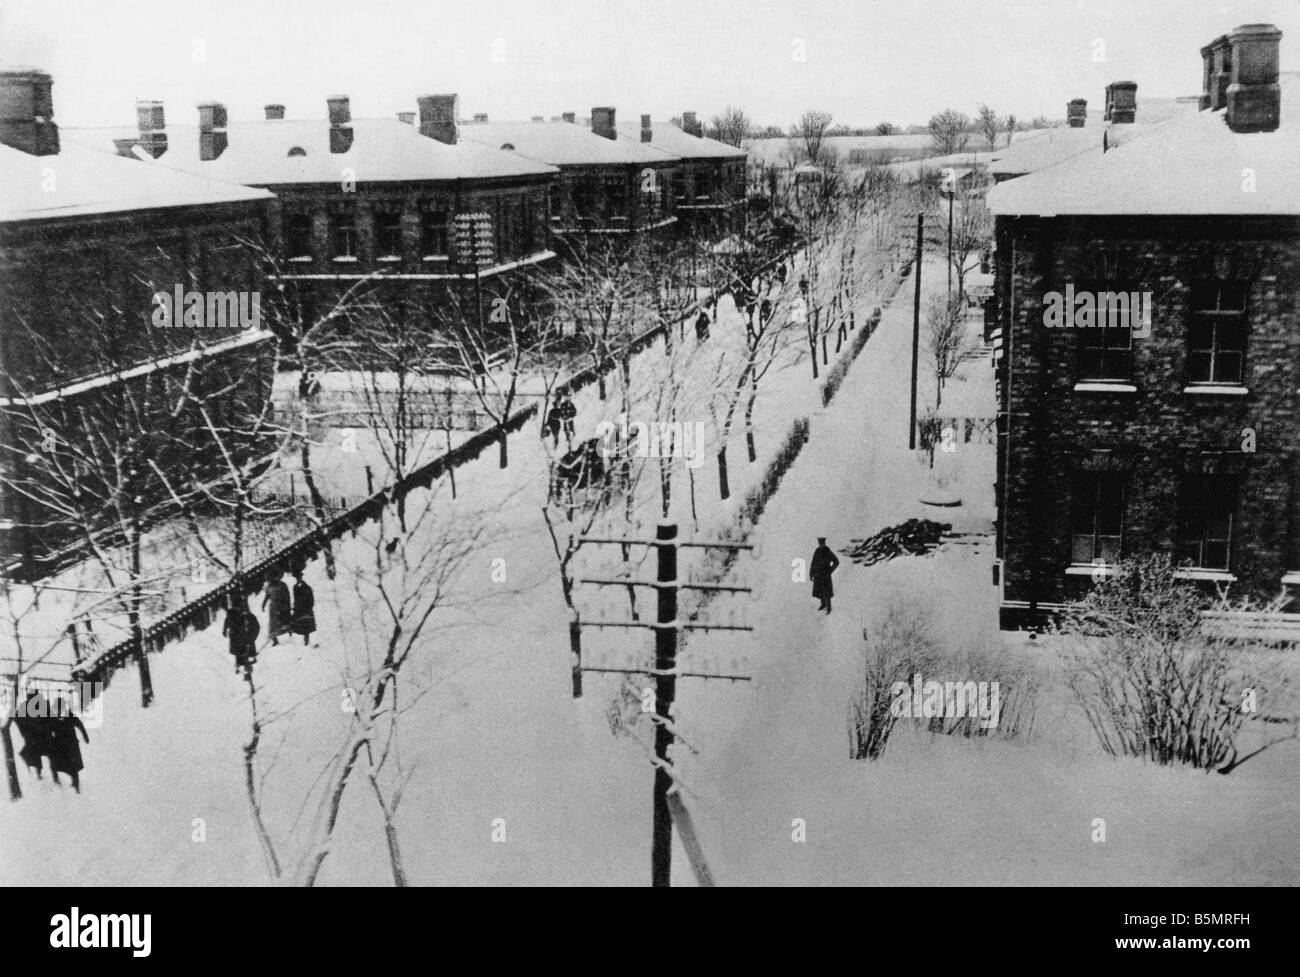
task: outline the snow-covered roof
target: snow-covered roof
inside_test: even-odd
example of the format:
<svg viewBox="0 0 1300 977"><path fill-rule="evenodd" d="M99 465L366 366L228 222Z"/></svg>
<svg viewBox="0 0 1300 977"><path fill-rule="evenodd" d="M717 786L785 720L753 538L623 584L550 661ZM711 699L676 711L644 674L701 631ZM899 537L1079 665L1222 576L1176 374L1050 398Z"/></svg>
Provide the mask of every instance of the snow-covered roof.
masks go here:
<svg viewBox="0 0 1300 977"><path fill-rule="evenodd" d="M1227 127L1223 110L1179 113L1159 124L1110 126L1106 131L1110 150L1103 152L1101 132L1094 130L1095 144L1089 149L1036 172L1000 184L989 193L988 204L996 215L1300 215L1300 73L1281 74L1281 112L1278 130L1265 133L1235 133Z"/></svg>
<svg viewBox="0 0 1300 977"><path fill-rule="evenodd" d="M430 181L554 174L555 168L537 160L464 139L451 146L421 134L417 128L397 119L353 119L353 141L346 152L330 152L330 126L327 120L260 120L228 123L226 148L216 160L200 160L198 126L167 126L168 149L156 162L163 166L231 182L260 186L336 183L345 178L344 169L359 183L395 181ZM65 141L115 153L114 140L139 136L133 127L60 130Z"/></svg>
<svg viewBox="0 0 1300 977"><path fill-rule="evenodd" d="M697 137L670 123L651 123L652 139L651 143L640 143L641 129L639 121L635 123L624 123L616 126L621 138L625 137L641 145L655 148L682 159L714 158L745 159L748 154L745 150L708 137Z"/></svg>
<svg viewBox="0 0 1300 977"><path fill-rule="evenodd" d="M665 159L664 151L649 145L626 139L610 139L597 135L588 127L568 122L483 122L461 123L460 136L462 141L499 151L506 145L514 146L513 156L558 165L663 163Z"/></svg>
<svg viewBox="0 0 1300 977"><path fill-rule="evenodd" d="M23 221L137 210L271 199L269 192L211 178L201 178L161 167L149 161L137 161L86 149L65 140L58 155L35 156L14 148L0 146L0 184L5 188L0 198L0 221Z"/></svg>
<svg viewBox="0 0 1300 977"><path fill-rule="evenodd" d="M1020 175L1037 171L1094 148L1101 140L1102 127L1076 127L1063 126L1046 130L1035 138L1017 141L996 155L988 168L993 175Z"/></svg>

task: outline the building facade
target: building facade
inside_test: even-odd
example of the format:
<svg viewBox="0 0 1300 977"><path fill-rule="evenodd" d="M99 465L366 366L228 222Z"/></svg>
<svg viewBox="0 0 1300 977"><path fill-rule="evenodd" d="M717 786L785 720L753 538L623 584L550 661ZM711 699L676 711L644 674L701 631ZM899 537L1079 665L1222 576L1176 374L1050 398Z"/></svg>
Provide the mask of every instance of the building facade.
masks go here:
<svg viewBox="0 0 1300 977"><path fill-rule="evenodd" d="M1032 625L1082 593L1125 556L1169 552L1188 580L1266 598L1300 582L1300 439L1294 425L1300 405L1300 168L1300 91L1295 77L1278 74L1279 31L1267 25L1246 25L1216 42L1229 51L1231 79L1207 92L1204 110L1145 127L1131 126L1131 113L1113 118L1092 150L999 185L988 198L996 217L997 320L1000 329L997 566L1004 626ZM1129 85L1107 91L1127 99Z"/></svg>

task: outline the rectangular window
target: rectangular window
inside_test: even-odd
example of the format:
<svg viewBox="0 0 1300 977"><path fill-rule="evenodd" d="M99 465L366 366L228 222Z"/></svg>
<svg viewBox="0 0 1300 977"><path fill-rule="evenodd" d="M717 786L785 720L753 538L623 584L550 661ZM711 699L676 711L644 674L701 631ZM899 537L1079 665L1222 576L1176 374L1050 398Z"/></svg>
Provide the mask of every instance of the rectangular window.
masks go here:
<svg viewBox="0 0 1300 977"><path fill-rule="evenodd" d="M1076 475L1073 494L1072 542L1071 561L1076 564L1092 564L1099 560L1109 564L1117 562L1120 557L1124 508L1124 477L1117 473L1080 472Z"/></svg>
<svg viewBox="0 0 1300 977"><path fill-rule="evenodd" d="M627 217L628 206L627 197L627 185L625 179L621 178L608 179L605 184L606 197L608 208L608 215L610 219L622 219Z"/></svg>
<svg viewBox="0 0 1300 977"><path fill-rule="evenodd" d="M448 255L448 215L445 210L437 209L430 209L423 212L421 218L421 254L426 257L441 257Z"/></svg>
<svg viewBox="0 0 1300 977"><path fill-rule="evenodd" d="M1237 490L1236 479L1231 475L1199 474L1185 476L1180 506L1179 561L1196 568L1228 570L1231 554L1231 539Z"/></svg>
<svg viewBox="0 0 1300 977"><path fill-rule="evenodd" d="M1093 327L1079 329L1078 381L1130 382L1133 374L1132 330L1140 325L1139 310L1129 308L1129 296L1140 293L1140 288L1131 281L1079 281L1075 286L1075 296L1089 292L1094 298ZM1074 311L1066 309L1066 316L1075 316ZM1077 317L1072 320L1078 324L1086 321Z"/></svg>
<svg viewBox="0 0 1300 977"><path fill-rule="evenodd" d="M401 215L396 211L379 211L374 214L375 238L376 254L381 258L400 258L402 250Z"/></svg>
<svg viewBox="0 0 1300 977"><path fill-rule="evenodd" d="M287 259L310 259L312 255L312 220L309 214L301 212L291 212L285 217L284 228L285 252Z"/></svg>
<svg viewBox="0 0 1300 977"><path fill-rule="evenodd" d="M355 260L358 256L358 236L355 212L351 207L337 209L333 215L333 254L335 259Z"/></svg>
<svg viewBox="0 0 1300 977"><path fill-rule="evenodd" d="M1246 329L1245 303L1247 290L1241 282L1212 279L1193 283L1191 291L1191 313L1188 337L1188 378L1190 383L1239 385L1243 382Z"/></svg>

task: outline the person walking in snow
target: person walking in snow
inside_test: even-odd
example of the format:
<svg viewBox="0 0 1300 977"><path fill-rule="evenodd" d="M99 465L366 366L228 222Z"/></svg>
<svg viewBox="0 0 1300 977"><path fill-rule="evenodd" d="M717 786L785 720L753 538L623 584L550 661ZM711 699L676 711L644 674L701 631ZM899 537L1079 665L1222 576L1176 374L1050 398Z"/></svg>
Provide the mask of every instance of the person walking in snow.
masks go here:
<svg viewBox="0 0 1300 977"><path fill-rule="evenodd" d="M276 574L266 585L262 606L263 610L269 611L268 628L272 644L278 645L278 637L290 632L291 618L290 591L281 574Z"/></svg>
<svg viewBox="0 0 1300 977"><path fill-rule="evenodd" d="M304 645L309 645L310 637L316 630L316 622L314 614L314 591L302 578L302 570L295 571L295 582L292 593L293 601L293 614L292 629L295 634L302 634Z"/></svg>
<svg viewBox="0 0 1300 977"><path fill-rule="evenodd" d="M78 738L78 732L89 745L89 737L82 720L69 709L60 709L58 715L50 719L50 763L53 782L59 784L59 773L67 773L74 789L79 794L79 773L84 768Z"/></svg>
<svg viewBox="0 0 1300 977"><path fill-rule="evenodd" d="M575 431L575 421L577 414L576 408L567 392L560 394L559 401L555 408L556 416L563 426L563 430L567 443L571 446Z"/></svg>
<svg viewBox="0 0 1300 977"><path fill-rule="evenodd" d="M51 753L50 722L50 706L40 690L32 692L23 704L22 713L13 720L23 738L23 746L18 754L29 770L33 771L39 780L42 776L43 758Z"/></svg>
<svg viewBox="0 0 1300 977"><path fill-rule="evenodd" d="M249 672L256 658L256 641L260 631L260 623L247 605L245 597L239 593L231 596L229 608L223 627L223 634L229 637L229 649L236 662L236 668Z"/></svg>
<svg viewBox="0 0 1300 977"><path fill-rule="evenodd" d="M812 596L820 601L818 610L825 610L828 615L831 611L831 600L833 596L832 575L839 565L839 559L827 545L825 537L818 537L818 544L810 564L810 575L813 587Z"/></svg>

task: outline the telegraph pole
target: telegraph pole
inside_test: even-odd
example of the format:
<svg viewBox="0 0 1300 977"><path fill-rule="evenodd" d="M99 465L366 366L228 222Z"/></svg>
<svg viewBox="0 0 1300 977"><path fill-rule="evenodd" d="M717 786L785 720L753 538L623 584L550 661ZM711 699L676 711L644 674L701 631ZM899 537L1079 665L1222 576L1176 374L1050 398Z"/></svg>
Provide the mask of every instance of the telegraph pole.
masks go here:
<svg viewBox="0 0 1300 977"><path fill-rule="evenodd" d="M669 752L675 740L672 713L678 677L750 681L749 675L681 671L677 665L677 654L682 630L706 630L753 631L751 626L700 624L679 621L678 593L681 589L749 594L750 588L730 585L683 583L678 580L678 549L685 548L752 550L752 545L678 541L676 523L660 522L654 540L583 537L586 543L654 546L657 552L657 571L655 581L583 577L580 582L608 586L654 586L658 594L656 622L650 623L631 621L587 621L594 627L649 628L655 630L655 661L653 669L582 667L580 671L649 675L655 678L655 700L654 777L652 803L651 885L658 888L670 886L673 813L674 805L681 813L677 817L685 821L685 809L678 796L670 798L674 780ZM691 834L692 859L699 878L712 880Z"/></svg>
<svg viewBox="0 0 1300 977"><path fill-rule="evenodd" d="M919 354L921 287L921 270L923 242L923 213L917 213L917 238L915 264L915 286L911 376L910 416L909 423L909 449L914 450L916 446L917 397Z"/></svg>
<svg viewBox="0 0 1300 977"><path fill-rule="evenodd" d="M657 717L654 747L656 757L653 792L652 863L652 887L667 887L670 883L672 824L668 801L671 779L668 769L668 751L673 739L670 716L676 690L675 668L678 637L677 620L678 601L677 578L676 524L660 523L656 532L658 599L657 627L655 635L656 679L655 713Z"/></svg>

